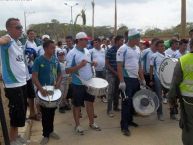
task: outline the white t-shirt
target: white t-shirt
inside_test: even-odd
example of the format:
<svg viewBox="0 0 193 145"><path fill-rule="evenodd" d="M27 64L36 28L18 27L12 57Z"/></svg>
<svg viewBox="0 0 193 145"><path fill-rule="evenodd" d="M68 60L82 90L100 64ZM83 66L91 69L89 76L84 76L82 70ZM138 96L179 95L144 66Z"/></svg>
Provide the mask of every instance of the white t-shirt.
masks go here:
<svg viewBox="0 0 193 145"><path fill-rule="evenodd" d="M143 69L145 74L149 74L150 66L150 62L151 58L154 53L151 49L152 48L148 48L144 50L143 49L141 57L143 66Z"/></svg>
<svg viewBox="0 0 193 145"><path fill-rule="evenodd" d="M25 85L26 83L27 76L26 75L26 70L27 70L24 58L24 50L20 41L18 39L17 41L10 37L10 36L11 35L5 35L11 38L10 39L12 40L7 44L3 45L2 44L0 49L1 53L1 57L2 75L5 85L6 88L10 88L19 87Z"/></svg>
<svg viewBox="0 0 193 145"><path fill-rule="evenodd" d="M139 47L136 46L132 48L125 44L123 45L118 49L116 57L117 62L122 62L124 63L123 74L124 72L124 77L137 78L138 78L139 74L138 76L139 69L140 55L140 51Z"/></svg>
<svg viewBox="0 0 193 145"><path fill-rule="evenodd" d="M37 51L38 56L44 55L45 52L42 45L40 45L41 46L38 46L37 50L38 52Z"/></svg>
<svg viewBox="0 0 193 145"><path fill-rule="evenodd" d="M59 51L63 51L65 55L65 59L66 58L67 52L67 50L63 48L61 48L57 46L55 50L55 54L57 58L57 54Z"/></svg>
<svg viewBox="0 0 193 145"><path fill-rule="evenodd" d="M156 75L159 79L159 74L158 76L159 72L159 69L162 62L166 57L166 56L158 52L157 52L153 54L151 58L150 65L153 66L155 76Z"/></svg>
<svg viewBox="0 0 193 145"><path fill-rule="evenodd" d="M89 51L91 55L92 61L96 61L97 62L97 66L95 67L96 71L103 71L105 67L105 50L102 48L99 50L95 48L91 49Z"/></svg>
<svg viewBox="0 0 193 145"><path fill-rule="evenodd" d="M84 48L83 50L79 50L81 49L74 47L76 48L74 48L69 52L68 53L66 58L67 64L66 68L74 67L75 66L79 64L83 60L87 60L85 61L91 62L91 55L88 49ZM72 83L78 85L82 85L81 79L82 80L88 80L92 78L93 77L92 68L90 63L87 63L86 65L81 68L76 72L72 73ZM78 75L79 77L77 77ZM78 78L80 77L80 79Z"/></svg>
<svg viewBox="0 0 193 145"><path fill-rule="evenodd" d="M171 57L172 57L172 55L178 50L173 50L170 48L169 48L166 50L165 51L166 56Z"/></svg>
<svg viewBox="0 0 193 145"><path fill-rule="evenodd" d="M181 54L178 49L178 50L172 55L172 58L176 58L177 59L180 58L181 56L185 54ZM185 53L186 54L186 53Z"/></svg>

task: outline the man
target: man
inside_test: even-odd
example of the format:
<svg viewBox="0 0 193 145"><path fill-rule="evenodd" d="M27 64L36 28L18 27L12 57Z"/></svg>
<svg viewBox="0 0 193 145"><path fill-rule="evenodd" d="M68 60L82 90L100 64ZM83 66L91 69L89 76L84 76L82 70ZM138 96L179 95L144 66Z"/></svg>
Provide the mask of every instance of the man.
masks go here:
<svg viewBox="0 0 193 145"><path fill-rule="evenodd" d="M155 87L155 91L159 99L160 104L159 105L159 109L158 107L157 114L158 120L163 121L164 121L162 105L162 93L163 89L161 83L159 79L159 69L162 62L166 57L164 51L165 51L164 42L163 40L158 40L155 45L157 47L157 51L154 55L153 53L150 63L150 85L153 85L153 83ZM153 76L154 73L154 78Z"/></svg>
<svg viewBox="0 0 193 145"><path fill-rule="evenodd" d="M118 89L119 81L117 72L117 68L116 55L117 51L123 44L124 39L123 36L119 36L121 35L117 36L116 35L114 42L115 40L115 44L111 48L107 50L106 59L106 78L109 84L108 93L108 100L107 111L107 115L110 117L114 117L113 109L115 111L120 111L119 107L119 87Z"/></svg>
<svg viewBox="0 0 193 145"><path fill-rule="evenodd" d="M26 143L26 141L21 138L18 134L18 127L22 127L25 126L26 114L27 105L26 82L27 77L26 74L27 67L26 67L24 59L24 52L22 46L22 45L19 40L18 40L22 33L22 26L19 19L15 18L9 18L6 22L6 27L8 34L0 38L0 45L2 69L2 78L5 85L5 96L8 98L9 102L10 127L9 134L11 145L20 145L24 143Z"/></svg>
<svg viewBox="0 0 193 145"><path fill-rule="evenodd" d="M55 45L53 41L52 40L48 40L43 43L44 53L45 51L45 53L37 58L36 59L33 66L32 72L32 79L37 88L43 96L48 96L48 92L47 90L43 88L43 86L50 85L55 86L53 87L58 88L60 87L61 77L61 72L60 65L58 61L54 55L55 55ZM48 143L50 137L54 139L59 139L59 136L55 133L54 132L54 121L55 111L57 107L52 108L48 108L45 106L40 105L41 112L42 116L43 138L40 143L42 145L44 145Z"/></svg>
<svg viewBox="0 0 193 145"><path fill-rule="evenodd" d="M101 43L101 40L98 38L96 38L93 40L93 44L94 48L89 50L89 51L91 55L91 61L95 61L97 64L95 68L96 73L96 77L103 78L104 80L105 76L105 52L104 48L102 48L100 47ZM98 96L101 97L102 101L105 103L107 103L106 96Z"/></svg>
<svg viewBox="0 0 193 145"><path fill-rule="evenodd" d="M184 145L192 145L193 143L193 138L192 140L193 134L193 118L192 120L193 112L193 95L192 91L193 83L192 85L193 77L193 39L191 39L190 42L190 53L187 54L181 57L180 58L175 68L171 86L170 90L168 95L171 108L175 106L176 104L176 96L178 96L180 100L181 110L180 126L182 130L182 140Z"/></svg>
<svg viewBox="0 0 193 145"><path fill-rule="evenodd" d="M181 57L182 55L186 54L187 50L187 48L188 40L184 39L181 39L179 43L179 48L172 56L172 58L176 58L177 59Z"/></svg>
<svg viewBox="0 0 193 145"><path fill-rule="evenodd" d="M143 72L141 67L140 58L140 50L138 46L140 41L140 32L135 29L131 29L130 31L129 29L128 39L128 43L123 45L118 49L116 58L117 60L117 66L118 76L120 81L119 88L125 93L128 98L126 99L122 98L121 120L120 125L121 123L121 130L124 136L130 136L129 126L135 124L135 126L139 126L137 124L133 122L133 118L134 110L132 102L132 98L135 93L140 89L140 85L139 78L140 78L141 83L144 87L146 83L144 79Z"/></svg>
<svg viewBox="0 0 193 145"><path fill-rule="evenodd" d="M153 38L151 41L151 47L146 49L142 51L142 55L141 58L143 65L143 69L145 80L148 86L151 86L149 85L150 81L150 72L149 74L150 66L150 61L153 54L157 51L156 48L155 43L160 39L156 38Z"/></svg>
<svg viewBox="0 0 193 145"><path fill-rule="evenodd" d="M179 41L175 39L171 39L170 43L171 47L172 48L167 48L169 49L165 50L165 54L169 57L170 57L176 52L179 47Z"/></svg>
<svg viewBox="0 0 193 145"><path fill-rule="evenodd" d="M30 28L27 32L28 40L27 40L25 45L24 48L26 63L26 64L28 68L29 74L27 80L27 95L29 104L30 112L28 119L29 117L29 119L38 120L36 121L40 120L40 114L36 114L35 111L35 105L34 101L35 95L34 85L33 87L31 76L32 78L32 68L34 61L37 56L37 46L34 40L35 40L35 32L31 29Z"/></svg>
<svg viewBox="0 0 193 145"><path fill-rule="evenodd" d="M93 102L94 104L95 97L87 93L86 88L82 83L82 79L84 81L91 79L93 77L91 64L88 62L91 62L91 56L88 50L86 49L88 38L85 32L80 32L76 34L76 47L74 47L67 55L67 59L66 57L67 62L66 71L67 74L71 73L72 75L72 90L73 96L72 100L73 108L73 114L75 122L75 132L83 136L84 132L84 131L80 125L80 112L81 106L83 106L85 100L86 110L88 115L90 128L95 129L93 130L99 131L101 130L99 126L94 122L94 107Z"/></svg>
<svg viewBox="0 0 193 145"><path fill-rule="evenodd" d="M55 52L55 56L57 57L58 52L64 51L62 52L65 54L65 58L67 54L67 50L63 48L63 46L62 41L58 41L57 44Z"/></svg>
<svg viewBox="0 0 193 145"><path fill-rule="evenodd" d="M66 45L65 49L67 50L67 54L70 50L72 50L74 46L74 41L72 36L66 36L65 41L66 41Z"/></svg>
<svg viewBox="0 0 193 145"><path fill-rule="evenodd" d="M44 53L43 43L51 38L50 37L49 35L43 35L42 38L42 45L38 46L37 56L38 56L44 55L45 51Z"/></svg>

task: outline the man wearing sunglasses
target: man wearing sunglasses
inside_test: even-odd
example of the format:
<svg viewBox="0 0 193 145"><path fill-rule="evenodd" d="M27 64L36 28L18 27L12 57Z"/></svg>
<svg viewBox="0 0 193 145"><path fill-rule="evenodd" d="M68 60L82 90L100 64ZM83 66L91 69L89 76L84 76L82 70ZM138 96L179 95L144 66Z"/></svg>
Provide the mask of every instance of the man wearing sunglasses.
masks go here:
<svg viewBox="0 0 193 145"><path fill-rule="evenodd" d="M26 88L26 78L27 80L26 74L27 68L24 61L24 54L21 42L18 40L22 33L22 27L19 19L15 18L9 18L6 22L6 27L8 34L0 38L0 44L2 72L2 77L5 87L5 96L8 98L9 102L10 127L10 139L11 145L20 145L24 143L26 143L26 141L18 135L18 127L22 127L25 126L26 112L27 107Z"/></svg>

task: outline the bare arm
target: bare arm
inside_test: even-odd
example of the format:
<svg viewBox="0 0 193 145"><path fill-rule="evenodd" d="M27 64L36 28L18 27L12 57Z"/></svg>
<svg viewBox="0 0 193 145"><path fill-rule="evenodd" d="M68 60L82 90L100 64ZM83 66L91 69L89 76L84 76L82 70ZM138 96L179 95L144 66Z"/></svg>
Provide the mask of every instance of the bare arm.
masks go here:
<svg viewBox="0 0 193 145"><path fill-rule="evenodd" d="M32 80L35 85L36 86L38 90L43 90L42 86L39 81L38 78L38 73L37 72L33 72L32 75Z"/></svg>
<svg viewBox="0 0 193 145"><path fill-rule="evenodd" d="M0 45L3 45L8 43L12 40L7 36L4 36L0 38Z"/></svg>
<svg viewBox="0 0 193 145"><path fill-rule="evenodd" d="M88 63L87 62L86 60L82 60L80 64L77 65L66 69L66 73L69 74L77 71Z"/></svg>
<svg viewBox="0 0 193 145"><path fill-rule="evenodd" d="M108 70L109 69L113 74L118 75L116 71L110 66L109 61L108 59L105 59L105 63Z"/></svg>
<svg viewBox="0 0 193 145"><path fill-rule="evenodd" d="M117 65L117 69L118 77L121 83L122 82L124 81L122 67L123 69L123 63L122 62L118 62Z"/></svg>
<svg viewBox="0 0 193 145"><path fill-rule="evenodd" d="M141 80L145 80L144 77L143 70L141 66L141 64L139 64L139 74L138 72L140 79Z"/></svg>

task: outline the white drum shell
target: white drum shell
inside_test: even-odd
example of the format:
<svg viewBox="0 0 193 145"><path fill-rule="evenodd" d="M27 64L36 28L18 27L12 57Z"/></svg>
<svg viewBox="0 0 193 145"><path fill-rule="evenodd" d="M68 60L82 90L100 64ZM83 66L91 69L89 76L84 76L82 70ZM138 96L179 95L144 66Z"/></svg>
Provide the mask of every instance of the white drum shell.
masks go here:
<svg viewBox="0 0 193 145"><path fill-rule="evenodd" d="M38 91L37 100L39 105L40 105L47 108L53 108L57 107L60 101L61 97L61 95L62 95L60 90L58 89L54 89L54 94L53 96L44 97L41 95L40 91ZM53 86L45 86L42 88L49 90L53 90ZM48 97L50 98L50 102L48 98Z"/></svg>
<svg viewBox="0 0 193 145"><path fill-rule="evenodd" d="M87 81L84 81L84 85L87 87L87 91L90 95L97 96L102 96L107 94L108 88L108 82L105 80L101 78L93 78Z"/></svg>
<svg viewBox="0 0 193 145"><path fill-rule="evenodd" d="M178 59L172 58L167 58L163 60L160 66L159 71L159 79L163 87L167 89L170 89L170 86L172 81L174 70L175 67L178 61Z"/></svg>

